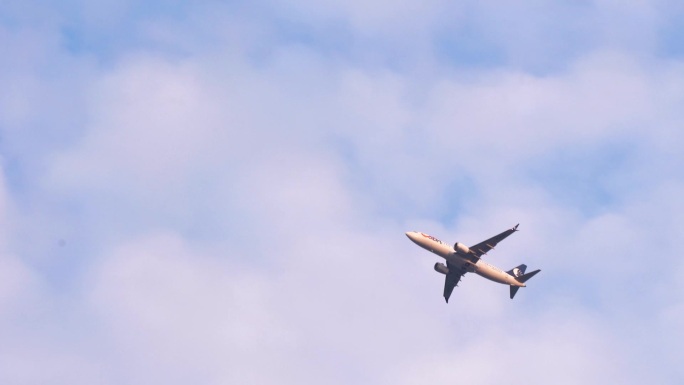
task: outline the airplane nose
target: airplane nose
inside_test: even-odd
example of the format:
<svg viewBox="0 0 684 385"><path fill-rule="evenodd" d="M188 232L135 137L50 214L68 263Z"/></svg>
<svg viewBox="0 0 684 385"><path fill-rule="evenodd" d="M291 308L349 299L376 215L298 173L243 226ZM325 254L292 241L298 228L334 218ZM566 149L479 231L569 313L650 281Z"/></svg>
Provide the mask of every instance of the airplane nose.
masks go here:
<svg viewBox="0 0 684 385"><path fill-rule="evenodd" d="M412 242L420 245L419 240L419 233L418 233L414 231L409 231L404 234L412 241Z"/></svg>

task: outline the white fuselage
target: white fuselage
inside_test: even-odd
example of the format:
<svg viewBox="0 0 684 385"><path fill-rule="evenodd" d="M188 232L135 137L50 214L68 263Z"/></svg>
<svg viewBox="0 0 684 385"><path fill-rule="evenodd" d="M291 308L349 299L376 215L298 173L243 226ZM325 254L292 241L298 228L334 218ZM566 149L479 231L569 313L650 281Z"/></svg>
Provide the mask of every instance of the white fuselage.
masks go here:
<svg viewBox="0 0 684 385"><path fill-rule="evenodd" d="M407 232L406 234L409 239L421 247L447 260L449 264L459 269L463 269L469 272L473 272L492 281L512 286L525 287L525 284L518 281L511 275L492 265L485 262L480 258L474 263L465 255L461 255L455 251L453 246L445 243L434 237L420 232Z"/></svg>

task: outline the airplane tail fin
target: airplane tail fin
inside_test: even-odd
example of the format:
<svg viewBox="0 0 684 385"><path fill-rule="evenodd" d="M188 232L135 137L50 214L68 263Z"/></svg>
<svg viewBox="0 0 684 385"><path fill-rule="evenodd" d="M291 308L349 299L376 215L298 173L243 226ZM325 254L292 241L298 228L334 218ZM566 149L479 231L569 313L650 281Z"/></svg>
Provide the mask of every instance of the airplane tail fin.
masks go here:
<svg viewBox="0 0 684 385"><path fill-rule="evenodd" d="M542 270L539 269L532 272L515 277L515 279L519 282L524 283ZM518 286L510 286L510 297L512 300L520 287ZM522 270L524 271L524 267ZM516 268L517 269L521 267ZM523 266L525 265L520 265Z"/></svg>
<svg viewBox="0 0 684 385"><path fill-rule="evenodd" d="M525 271L527 267L525 264L522 264L506 272L507 273L512 276L516 278L521 276L524 275Z"/></svg>

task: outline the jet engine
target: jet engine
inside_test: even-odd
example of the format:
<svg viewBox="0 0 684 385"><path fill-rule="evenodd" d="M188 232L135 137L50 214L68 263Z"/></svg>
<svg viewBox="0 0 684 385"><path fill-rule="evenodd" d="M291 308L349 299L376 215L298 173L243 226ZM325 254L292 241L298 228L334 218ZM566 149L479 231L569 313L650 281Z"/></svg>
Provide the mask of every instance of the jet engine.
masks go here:
<svg viewBox="0 0 684 385"><path fill-rule="evenodd" d="M466 246L463 244L457 242L457 243L454 244L454 250L459 254L466 255L470 253L470 249Z"/></svg>
<svg viewBox="0 0 684 385"><path fill-rule="evenodd" d="M449 270L448 267L443 264L439 262L434 265L434 270L442 274L448 274Z"/></svg>

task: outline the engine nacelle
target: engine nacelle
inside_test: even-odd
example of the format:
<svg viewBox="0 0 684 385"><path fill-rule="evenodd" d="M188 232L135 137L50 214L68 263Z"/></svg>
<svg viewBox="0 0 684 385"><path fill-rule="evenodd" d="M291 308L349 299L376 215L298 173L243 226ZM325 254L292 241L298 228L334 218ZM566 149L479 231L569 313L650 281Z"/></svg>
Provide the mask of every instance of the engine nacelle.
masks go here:
<svg viewBox="0 0 684 385"><path fill-rule="evenodd" d="M470 253L470 249L466 246L463 244L457 242L454 246L454 251L455 249L456 253L463 255L466 255Z"/></svg>
<svg viewBox="0 0 684 385"><path fill-rule="evenodd" d="M446 274L445 275L449 273L449 271L448 267L443 264L438 262L434 266L434 270L442 274Z"/></svg>

